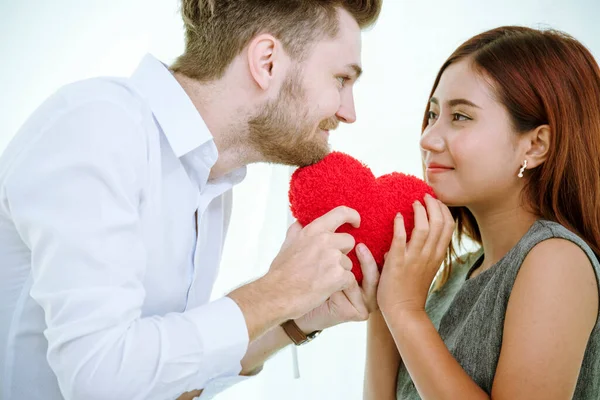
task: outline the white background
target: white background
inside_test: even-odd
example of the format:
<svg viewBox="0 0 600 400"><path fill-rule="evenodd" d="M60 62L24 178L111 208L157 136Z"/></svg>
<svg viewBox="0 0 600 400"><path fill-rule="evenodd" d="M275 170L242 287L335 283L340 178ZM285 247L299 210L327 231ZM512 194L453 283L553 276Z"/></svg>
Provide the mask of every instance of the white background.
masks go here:
<svg viewBox="0 0 600 400"><path fill-rule="evenodd" d="M488 1L478 0L431 1L384 0L384 8L378 24L363 35L363 65L365 72L355 90L358 121L350 126L342 126L332 136L332 148L350 153L370 165L376 175L396 171L419 175L421 166L418 144L422 115L432 83L441 64L460 43L479 32L502 25L514 24L535 27L552 27L566 31L584 43L598 59L600 55L600 0L518 0ZM36 106L60 86L73 81L99 75L129 75L145 53L150 52L168 64L183 50L183 31L176 0L0 0L0 152ZM294 379L291 350L286 349L269 361L260 375L218 396L219 400L248 399L361 399L364 364L365 323L353 323L328 330L313 343L299 349L300 379ZM265 272L281 244L287 227L287 188L289 172L288 168L258 165L250 167L247 179L235 189L234 211L220 275L212 297L217 297L246 281Z"/></svg>

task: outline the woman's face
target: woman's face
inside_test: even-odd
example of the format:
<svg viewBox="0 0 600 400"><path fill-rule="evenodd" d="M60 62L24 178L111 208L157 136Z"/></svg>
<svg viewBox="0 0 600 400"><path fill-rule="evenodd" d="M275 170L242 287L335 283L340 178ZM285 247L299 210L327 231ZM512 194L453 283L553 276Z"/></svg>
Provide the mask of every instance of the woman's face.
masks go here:
<svg viewBox="0 0 600 400"><path fill-rule="evenodd" d="M500 203L521 187L517 174L522 163L518 151L518 136L512 128L508 112L503 105L495 99L493 89L485 79L471 67L470 60L462 60L449 66L444 72L430 102L429 123L420 140L423 160L426 166L426 180L431 185L439 199L450 206L490 206L494 203Z"/></svg>

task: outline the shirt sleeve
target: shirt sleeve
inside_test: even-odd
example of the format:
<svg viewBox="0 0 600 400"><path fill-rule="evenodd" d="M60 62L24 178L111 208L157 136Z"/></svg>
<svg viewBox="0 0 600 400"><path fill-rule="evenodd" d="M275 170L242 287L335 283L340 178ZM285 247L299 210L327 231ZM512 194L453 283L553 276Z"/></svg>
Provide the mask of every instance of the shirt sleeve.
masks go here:
<svg viewBox="0 0 600 400"><path fill-rule="evenodd" d="M143 282L146 266L146 255L138 209L144 198L144 186L148 178L148 140L139 116L119 104L100 100L63 108L47 124L16 162L7 181L6 195L9 212L22 239L30 249L33 281L31 296L43 309L47 328L44 333L48 341L47 359L58 380L61 391L66 399L174 399L184 392L211 386L222 389L239 380L240 362L248 347L248 335L243 314L237 305L226 297L186 312L141 318L141 309L145 296Z"/></svg>

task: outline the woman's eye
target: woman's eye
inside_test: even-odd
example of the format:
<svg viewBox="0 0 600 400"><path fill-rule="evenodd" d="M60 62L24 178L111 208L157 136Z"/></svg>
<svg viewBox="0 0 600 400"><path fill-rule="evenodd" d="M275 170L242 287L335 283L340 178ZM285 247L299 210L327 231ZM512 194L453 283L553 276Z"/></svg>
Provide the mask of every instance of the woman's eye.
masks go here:
<svg viewBox="0 0 600 400"><path fill-rule="evenodd" d="M464 115L458 113L454 113L453 116L453 120L456 121L467 121L472 119Z"/></svg>
<svg viewBox="0 0 600 400"><path fill-rule="evenodd" d="M431 123L436 120L438 116L437 115L435 112L431 111L428 112L428 117L429 123Z"/></svg>
<svg viewBox="0 0 600 400"><path fill-rule="evenodd" d="M340 76L336 78L340 84L341 87L344 87L345 84L348 79L349 78L342 76Z"/></svg>

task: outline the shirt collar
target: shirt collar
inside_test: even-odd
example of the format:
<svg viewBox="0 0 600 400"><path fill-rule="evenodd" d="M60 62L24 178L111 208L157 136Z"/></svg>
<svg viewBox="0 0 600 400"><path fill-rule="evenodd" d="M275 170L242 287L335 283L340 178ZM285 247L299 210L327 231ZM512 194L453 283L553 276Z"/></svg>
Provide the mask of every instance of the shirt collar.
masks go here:
<svg viewBox="0 0 600 400"><path fill-rule="evenodd" d="M147 101L158 123L161 127L171 147L178 158L209 141L214 140L211 133L194 105L179 83L165 65L151 54L147 54L142 60L138 67L131 77L133 83Z"/></svg>
<svg viewBox="0 0 600 400"><path fill-rule="evenodd" d="M152 55L147 53L131 77L132 82L149 104L151 110L174 153L180 159L190 178L198 184L201 190L206 186L210 171L218 159L218 151L214 143L213 137L205 123L189 97L169 70L167 66ZM242 167L222 178L226 182L231 186L240 183L246 175L246 167Z"/></svg>

